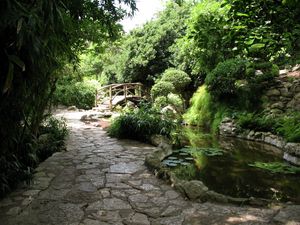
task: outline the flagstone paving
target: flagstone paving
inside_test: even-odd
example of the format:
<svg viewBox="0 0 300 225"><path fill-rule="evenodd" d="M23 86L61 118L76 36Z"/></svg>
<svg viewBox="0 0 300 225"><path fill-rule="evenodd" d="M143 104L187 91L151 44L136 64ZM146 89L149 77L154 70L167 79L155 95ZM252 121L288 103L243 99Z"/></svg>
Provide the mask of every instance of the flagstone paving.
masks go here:
<svg viewBox="0 0 300 225"><path fill-rule="evenodd" d="M81 123L76 116L67 118L70 129L70 135L67 142L67 151L56 153L41 164L36 170L32 184L28 187L14 191L7 198L0 200L0 225L37 225L42 224L59 225L167 225L238 224L299 224L300 207L291 205L280 210L276 209L255 208L247 206L242 207L212 203L197 203L189 201L179 194L169 185L156 177L144 167L144 159L147 154L155 150L155 147L138 142L125 140L120 141L107 136L106 132L98 128Z"/></svg>

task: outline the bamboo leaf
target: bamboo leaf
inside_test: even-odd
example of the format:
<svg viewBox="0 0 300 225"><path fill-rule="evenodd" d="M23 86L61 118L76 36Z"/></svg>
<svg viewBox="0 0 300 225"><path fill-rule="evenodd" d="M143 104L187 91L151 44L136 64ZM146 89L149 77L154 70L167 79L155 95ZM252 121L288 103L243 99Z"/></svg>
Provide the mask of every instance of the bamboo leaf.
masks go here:
<svg viewBox="0 0 300 225"><path fill-rule="evenodd" d="M18 56L14 55L8 55L9 62L10 61L11 61L21 68L23 70L21 71L25 71L25 65L24 63Z"/></svg>
<svg viewBox="0 0 300 225"><path fill-rule="evenodd" d="M17 33L18 35L22 27L23 19L24 18L20 18L18 21L17 26Z"/></svg>
<svg viewBox="0 0 300 225"><path fill-rule="evenodd" d="M3 90L3 93L6 93L10 88L12 83L14 70L14 66L10 61L9 66L9 67L6 79Z"/></svg>

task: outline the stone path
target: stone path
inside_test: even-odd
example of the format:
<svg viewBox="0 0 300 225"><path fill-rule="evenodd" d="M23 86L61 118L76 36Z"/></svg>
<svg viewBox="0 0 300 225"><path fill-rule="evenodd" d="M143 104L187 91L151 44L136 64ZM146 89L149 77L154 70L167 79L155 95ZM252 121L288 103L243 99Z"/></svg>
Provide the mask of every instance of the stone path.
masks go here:
<svg viewBox="0 0 300 225"><path fill-rule="evenodd" d="M159 180L147 170L144 164L145 155L156 149L152 146L132 141L121 141L109 138L105 132L98 128L92 127L79 122L78 117L70 115L68 121L71 132L67 145L67 151L54 154L37 168L33 183L29 188L17 190L4 199L0 201L0 225L37 225L41 224L62 225L174 225L249 224L299 224L300 206L291 206L281 209L264 209L207 203L196 203L186 200L163 181Z"/></svg>

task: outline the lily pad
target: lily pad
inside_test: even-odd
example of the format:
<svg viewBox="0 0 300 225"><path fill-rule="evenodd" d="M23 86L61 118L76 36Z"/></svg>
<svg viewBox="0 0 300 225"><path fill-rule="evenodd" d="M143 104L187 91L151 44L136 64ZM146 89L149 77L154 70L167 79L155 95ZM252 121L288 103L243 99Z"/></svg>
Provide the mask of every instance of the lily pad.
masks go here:
<svg viewBox="0 0 300 225"><path fill-rule="evenodd" d="M181 156L188 156L190 154L186 152L182 152L178 154Z"/></svg>
<svg viewBox="0 0 300 225"><path fill-rule="evenodd" d="M186 157L185 160L189 161L193 161L195 159L192 157Z"/></svg>
<svg viewBox="0 0 300 225"><path fill-rule="evenodd" d="M187 166L192 164L188 162L181 162L180 165Z"/></svg>
<svg viewBox="0 0 300 225"><path fill-rule="evenodd" d="M295 166L289 165L285 163L277 162L272 162L268 163L262 162L255 162L252 164L248 164L249 166L258 168L266 170L272 173L276 173L293 174L300 173L300 168Z"/></svg>
<svg viewBox="0 0 300 225"><path fill-rule="evenodd" d="M177 160L178 158L173 156L169 156L168 159L171 160Z"/></svg>

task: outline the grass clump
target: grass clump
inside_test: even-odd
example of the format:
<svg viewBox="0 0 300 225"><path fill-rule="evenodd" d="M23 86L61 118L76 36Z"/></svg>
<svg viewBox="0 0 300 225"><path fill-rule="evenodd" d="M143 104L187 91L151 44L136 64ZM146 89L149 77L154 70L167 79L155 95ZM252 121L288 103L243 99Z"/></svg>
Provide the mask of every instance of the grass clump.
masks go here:
<svg viewBox="0 0 300 225"><path fill-rule="evenodd" d="M212 104L211 96L206 89L205 85L201 86L200 86L196 92L190 100L191 106L188 110L183 116L183 118L188 124L203 127L209 127L212 119L213 114L212 109Z"/></svg>
<svg viewBox="0 0 300 225"><path fill-rule="evenodd" d="M65 121L51 117L47 117L43 122L40 128L39 133L35 136L27 132L23 133L19 138L22 140L16 149L11 149L11 154L4 154L0 156L0 197L2 197L16 186L23 181L29 182L32 177L34 169L39 163L43 161L50 156L55 152L60 151L64 148L64 141L68 133Z"/></svg>
<svg viewBox="0 0 300 225"><path fill-rule="evenodd" d="M292 114L281 117L278 122L277 121L278 126L276 130L278 134L282 135L288 142L300 142L300 113L292 113Z"/></svg>
<svg viewBox="0 0 300 225"><path fill-rule="evenodd" d="M238 114L237 118L237 122L240 127L244 129L248 129L256 131L269 132L282 136L288 142L300 142L300 112L294 112L286 115L281 115L273 116L267 115L263 113L244 113Z"/></svg>
<svg viewBox="0 0 300 225"><path fill-rule="evenodd" d="M277 162L271 162L265 163L267 162L256 162L252 164L248 164L249 166L258 168L269 171L269 172L274 173L292 174L300 173L300 168L295 166L289 165L285 163Z"/></svg>
<svg viewBox="0 0 300 225"><path fill-rule="evenodd" d="M144 141L148 141L151 135L158 134L169 136L171 132L174 127L173 121L167 118L163 119L159 111L155 109L148 106L142 106L141 108L132 111L126 112L118 117L113 121L111 126L110 126L108 131L110 136L123 139L125 138L139 140Z"/></svg>
<svg viewBox="0 0 300 225"><path fill-rule="evenodd" d="M61 104L67 106L76 106L77 108L84 109L91 109L95 104L95 99L97 87L99 87L100 86L98 82L99 81L93 80L77 81L76 79L68 78L62 78L62 79L58 81L57 87L55 93L54 91L53 102L56 104Z"/></svg>

